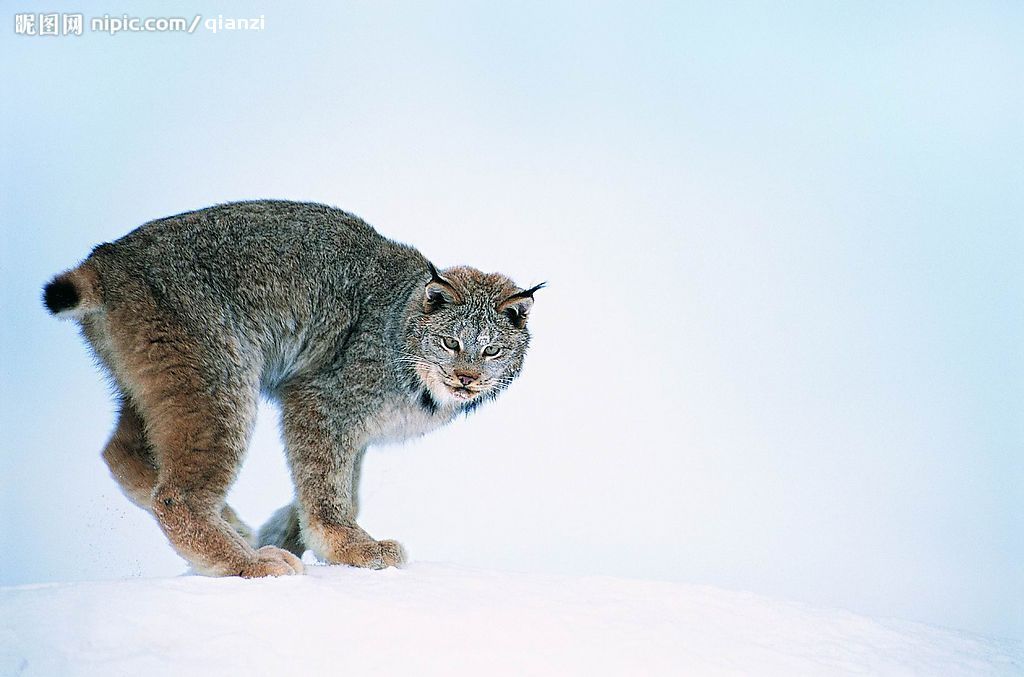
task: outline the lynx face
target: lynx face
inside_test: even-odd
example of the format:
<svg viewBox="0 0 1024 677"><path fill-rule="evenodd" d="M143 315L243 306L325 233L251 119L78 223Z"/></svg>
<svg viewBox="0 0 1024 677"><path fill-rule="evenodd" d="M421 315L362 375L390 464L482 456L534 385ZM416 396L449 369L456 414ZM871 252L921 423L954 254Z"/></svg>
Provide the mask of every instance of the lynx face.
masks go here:
<svg viewBox="0 0 1024 677"><path fill-rule="evenodd" d="M432 270L433 277L425 287L407 343L409 361L420 381L437 405L470 408L498 394L518 375L529 341L526 323L533 301L532 295L542 285L523 291L501 274L485 274L468 267L447 269L442 275Z"/></svg>

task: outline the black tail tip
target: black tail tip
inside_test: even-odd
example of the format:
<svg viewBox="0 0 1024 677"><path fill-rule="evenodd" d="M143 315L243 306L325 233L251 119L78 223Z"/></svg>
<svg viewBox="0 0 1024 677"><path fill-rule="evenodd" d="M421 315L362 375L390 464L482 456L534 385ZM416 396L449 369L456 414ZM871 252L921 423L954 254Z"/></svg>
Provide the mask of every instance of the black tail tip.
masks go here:
<svg viewBox="0 0 1024 677"><path fill-rule="evenodd" d="M77 306L79 302L79 295L77 290L73 283L66 279L59 278L52 281L45 286L43 298L44 304L51 313L56 314L60 312Z"/></svg>

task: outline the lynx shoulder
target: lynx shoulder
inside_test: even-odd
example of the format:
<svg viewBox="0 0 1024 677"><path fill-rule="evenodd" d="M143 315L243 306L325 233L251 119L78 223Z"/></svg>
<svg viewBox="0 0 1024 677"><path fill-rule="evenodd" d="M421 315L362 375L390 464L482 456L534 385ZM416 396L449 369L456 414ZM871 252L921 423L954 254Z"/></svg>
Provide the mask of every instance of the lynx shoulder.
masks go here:
<svg viewBox="0 0 1024 677"><path fill-rule="evenodd" d="M377 568L401 564L405 554L397 541L372 539L356 522L359 465L367 446L423 435L499 395L519 374L530 341L527 323L538 286L522 289L505 276L460 266L439 271L416 249L385 238L356 216L324 205L278 201L256 201L221 205L152 221L112 243L100 245L78 266L55 277L44 289L43 302L53 314L74 320L118 390L120 411L117 425L102 455L128 498L154 515L175 550L202 573L251 577L302 573L301 554L308 548L325 561ZM244 455L261 392L279 404L287 456L296 490L296 502L280 509L255 536L224 499Z"/></svg>

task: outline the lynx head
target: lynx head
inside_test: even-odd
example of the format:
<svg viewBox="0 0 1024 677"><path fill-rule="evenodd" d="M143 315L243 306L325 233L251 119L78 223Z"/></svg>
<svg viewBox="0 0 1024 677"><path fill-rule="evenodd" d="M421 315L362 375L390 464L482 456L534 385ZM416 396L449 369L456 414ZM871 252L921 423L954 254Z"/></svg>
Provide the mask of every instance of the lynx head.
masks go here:
<svg viewBox="0 0 1024 677"><path fill-rule="evenodd" d="M403 361L409 365L423 389L425 406L458 406L467 411L495 396L508 386L520 372L529 340L526 324L533 304L533 295L543 284L527 289L518 288L506 275L486 274L470 267L452 267L440 273L429 263L431 277L424 286L415 290L408 308Z"/></svg>

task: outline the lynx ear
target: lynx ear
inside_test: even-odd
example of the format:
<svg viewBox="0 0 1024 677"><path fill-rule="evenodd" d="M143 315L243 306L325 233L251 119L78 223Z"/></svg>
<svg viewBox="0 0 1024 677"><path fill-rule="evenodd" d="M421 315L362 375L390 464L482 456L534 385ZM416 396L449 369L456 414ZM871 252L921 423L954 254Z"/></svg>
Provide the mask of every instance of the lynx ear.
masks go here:
<svg viewBox="0 0 1024 677"><path fill-rule="evenodd" d="M456 290L448 281L441 277L432 263L428 262L428 266L432 277L424 289L423 304L423 309L425 313L431 313L445 305L460 302L461 298Z"/></svg>
<svg viewBox="0 0 1024 677"><path fill-rule="evenodd" d="M498 311L507 315L515 327L521 329L525 327L530 312L534 303L533 294L540 289L544 287L547 283L541 283L531 288L514 294L507 298L498 305Z"/></svg>

